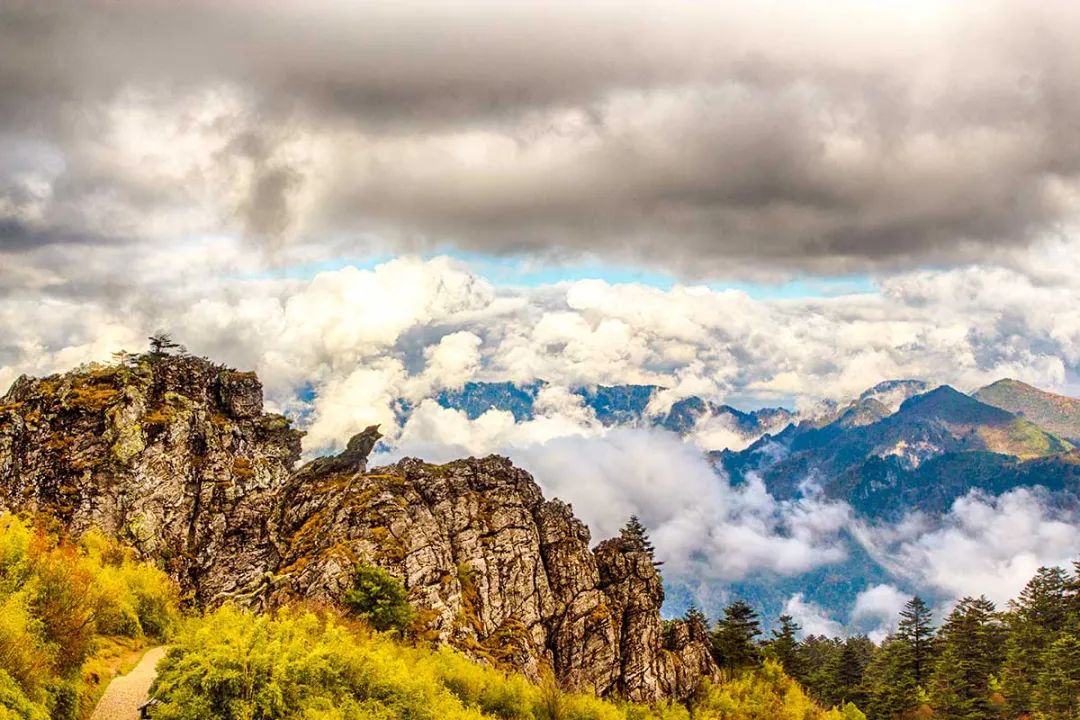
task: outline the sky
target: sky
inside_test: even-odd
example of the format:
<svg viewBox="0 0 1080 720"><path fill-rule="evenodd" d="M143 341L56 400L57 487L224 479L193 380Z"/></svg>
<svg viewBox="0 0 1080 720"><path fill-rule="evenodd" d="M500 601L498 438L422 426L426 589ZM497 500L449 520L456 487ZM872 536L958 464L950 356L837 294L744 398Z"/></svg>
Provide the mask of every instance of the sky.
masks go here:
<svg viewBox="0 0 1080 720"><path fill-rule="evenodd" d="M24 373L43 375L144 347L147 334L166 329L193 352L260 373L270 408L290 414L307 430L306 453L331 452L368 424L380 422L397 453L507 452L523 459L550 491L575 494L543 460L554 446L593 464L595 492L634 493L611 482L633 445L693 465L668 438L627 438L605 432L567 389L601 382L663 385L655 410L691 394L750 408L847 399L883 379L915 377L969 391L1005 376L1080 395L1080 92L1075 91L1080 5L1064 0L864 0L683 3L657 2L222 2L0 0L0 388ZM790 557L829 558L831 533L849 521L841 508L782 508L719 485L705 523L754 530L767 541L755 567L786 562L769 542L802 534ZM536 419L523 424L496 412L473 421L423 400L469 380L547 381ZM910 563L937 572L923 537L966 537L974 509L1055 522L1036 497L974 499L946 525L910 539ZM692 520L661 497L645 498L668 553L683 552L671 524ZM737 441L721 428L701 428L689 450L718 449ZM662 482L663 462L630 473L644 482ZM399 398L418 406L407 426L393 412ZM894 597L887 588L867 597L862 614ZM593 532L610 532L614 519L592 515Z"/></svg>

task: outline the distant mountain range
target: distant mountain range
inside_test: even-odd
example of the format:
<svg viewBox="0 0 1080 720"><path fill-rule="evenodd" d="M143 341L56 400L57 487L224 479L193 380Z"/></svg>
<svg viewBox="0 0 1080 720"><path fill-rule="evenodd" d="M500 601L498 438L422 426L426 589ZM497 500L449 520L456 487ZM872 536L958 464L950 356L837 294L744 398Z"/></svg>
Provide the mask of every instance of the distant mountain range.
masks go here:
<svg viewBox="0 0 1080 720"><path fill-rule="evenodd" d="M697 397L682 398L661 413L650 410L660 387L648 385L593 386L574 389L604 426L655 427L690 437L712 424L726 428L738 442L733 447L708 453L713 465L738 486L754 473L761 477L771 494L782 500L798 498L809 486L829 499L848 502L860 522L892 522L914 510L932 518L946 513L954 501L975 489L995 495L1020 487L1042 486L1055 505L1069 509L1080 505L1080 401L1009 379L1001 380L968 395L948 386L907 379L881 382L847 403L824 403L802 415L780 407L746 411ZM751 577L728 588L771 612L778 612L785 599L797 592L839 617L846 617L857 593L875 583L891 581L886 571L851 537L849 560L796 577ZM543 382L522 386L503 383L467 383L461 390L439 394L438 403L475 417L492 408L512 412L517 420L532 419L534 402ZM691 597L679 588L672 588L671 610L675 611Z"/></svg>
<svg viewBox="0 0 1080 720"><path fill-rule="evenodd" d="M572 390L595 414L598 421L604 426L657 427L683 435L689 434L705 422L715 422L728 429L745 442L749 442L768 432L780 430L798 418L795 413L784 408L768 408L746 411L693 396L678 400L661 412L649 412L656 394L665 389L659 385L601 385L577 387ZM442 391L435 399L442 407L458 410L475 419L489 410L510 412L518 422L534 419L534 404L539 392L545 385L544 380L518 385L507 382L467 382L459 389Z"/></svg>
<svg viewBox="0 0 1080 720"><path fill-rule="evenodd" d="M1029 420L945 386L906 399L893 414L873 396L855 401L828 423L812 420L789 425L777 435L766 435L744 450L712 453L713 461L739 483L752 471L761 475L771 493L783 499L797 496L807 480L820 487L828 498L846 500L858 511L872 518L914 510L942 512L956 499L974 487L997 493L1031 481L1054 487L1062 485L1061 464L1048 458L1074 454L1072 444Z"/></svg>

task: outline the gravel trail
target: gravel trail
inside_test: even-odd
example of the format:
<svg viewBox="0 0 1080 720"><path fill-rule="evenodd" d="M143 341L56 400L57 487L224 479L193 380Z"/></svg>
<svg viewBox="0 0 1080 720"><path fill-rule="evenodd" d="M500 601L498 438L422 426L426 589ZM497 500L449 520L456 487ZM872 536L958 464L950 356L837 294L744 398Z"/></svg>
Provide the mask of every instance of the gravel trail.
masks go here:
<svg viewBox="0 0 1080 720"><path fill-rule="evenodd" d="M126 675L116 677L109 684L90 720L138 720L138 707L147 699L150 686L156 675L156 664L165 656L166 647L155 647L144 654L136 666Z"/></svg>

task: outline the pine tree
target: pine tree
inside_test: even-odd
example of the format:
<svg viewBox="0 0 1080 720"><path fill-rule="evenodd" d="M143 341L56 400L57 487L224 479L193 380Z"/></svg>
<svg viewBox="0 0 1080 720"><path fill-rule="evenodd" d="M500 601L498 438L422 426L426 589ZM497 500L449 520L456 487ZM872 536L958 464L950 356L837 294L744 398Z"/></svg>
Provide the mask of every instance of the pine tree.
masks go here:
<svg viewBox="0 0 1080 720"><path fill-rule="evenodd" d="M921 705L932 667L934 654L934 633L932 613L924 601L916 595L908 601L900 613L900 620L897 631L885 641L868 671L869 696L865 704L873 718L894 718L910 714Z"/></svg>
<svg viewBox="0 0 1080 720"><path fill-rule="evenodd" d="M1043 668L1038 675L1033 694L1039 716L1048 720L1074 720L1080 716L1080 638L1070 635L1065 635L1051 644L1044 654Z"/></svg>
<svg viewBox="0 0 1080 720"><path fill-rule="evenodd" d="M730 672L757 665L761 659L761 654L755 639L761 634L760 623L757 615L753 608L746 602L738 600L724 608L724 617L718 621L712 635L713 652L718 664Z"/></svg>
<svg viewBox="0 0 1080 720"><path fill-rule="evenodd" d="M157 357L167 355L174 351L181 355L186 354L186 348L181 344L174 342L170 334L163 331L159 331L148 338L150 345L150 355Z"/></svg>
<svg viewBox="0 0 1080 720"><path fill-rule="evenodd" d="M1009 635L1006 644L1006 660L1002 671L1003 689L1011 710L1018 715L1029 713L1033 708L1035 682L1045 664L1044 653L1062 634L1068 624L1070 612L1068 592L1069 576L1060 568L1041 567L1027 584L1017 600L1011 602L1008 617Z"/></svg>
<svg viewBox="0 0 1080 720"><path fill-rule="evenodd" d="M709 622L707 616L692 602L691 602L684 616L684 621L693 627L697 628L702 632L707 633L709 629Z"/></svg>
<svg viewBox="0 0 1080 720"><path fill-rule="evenodd" d="M830 706L837 695L835 684L835 669L844 643L838 638L829 638L823 635L809 635L800 643L798 655L802 676L799 680L803 683L812 696L822 704Z"/></svg>
<svg viewBox="0 0 1080 720"><path fill-rule="evenodd" d="M773 636L766 646L766 653L770 658L779 662L787 674L797 680L802 681L804 675L800 660L799 643L796 635L801 628L789 614L779 616L780 628L772 631Z"/></svg>
<svg viewBox="0 0 1080 720"><path fill-rule="evenodd" d="M933 639L932 614L925 602L919 596L913 596L900 613L900 620L896 634L898 639L905 645L908 653L909 671L915 686L924 688L929 674Z"/></svg>
<svg viewBox="0 0 1080 720"><path fill-rule="evenodd" d="M838 706L851 702L864 707L867 703L867 689L863 678L874 654L875 647L867 636L850 637L843 643L830 668L831 704Z"/></svg>
<svg viewBox="0 0 1080 720"><path fill-rule="evenodd" d="M632 515L620 532L620 538L626 547L631 550L647 553L651 558L654 557L655 549L649 538L647 529L636 515ZM657 567L664 565L662 561L653 560L653 565Z"/></svg>
<svg viewBox="0 0 1080 720"><path fill-rule="evenodd" d="M869 688L869 696L865 706L868 716L877 720L887 720L908 716L916 710L920 703L920 694L911 671L910 650L906 643L894 635L885 639L865 674Z"/></svg>
<svg viewBox="0 0 1080 720"><path fill-rule="evenodd" d="M937 659L931 681L931 697L936 716L952 720L984 720L993 714L991 702L991 679L1003 659L1001 649L1005 631L997 617L993 604L983 596L977 599L968 597L961 600L950 614L940 632L941 652Z"/></svg>

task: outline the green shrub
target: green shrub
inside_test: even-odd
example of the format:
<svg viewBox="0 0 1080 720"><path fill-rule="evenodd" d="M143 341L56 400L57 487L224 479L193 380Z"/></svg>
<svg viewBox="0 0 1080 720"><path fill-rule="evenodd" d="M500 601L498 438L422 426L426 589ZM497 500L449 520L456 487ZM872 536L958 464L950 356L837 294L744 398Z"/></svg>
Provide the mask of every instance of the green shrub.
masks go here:
<svg viewBox="0 0 1080 720"><path fill-rule="evenodd" d="M373 628L381 632L392 631L400 634L404 632L415 617L415 612L408 602L407 592L401 582L382 568L366 565L361 565L356 568L353 578L353 587L345 593L342 602L352 613L368 622Z"/></svg>

